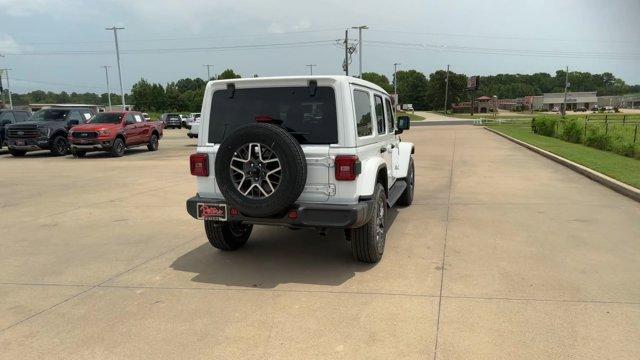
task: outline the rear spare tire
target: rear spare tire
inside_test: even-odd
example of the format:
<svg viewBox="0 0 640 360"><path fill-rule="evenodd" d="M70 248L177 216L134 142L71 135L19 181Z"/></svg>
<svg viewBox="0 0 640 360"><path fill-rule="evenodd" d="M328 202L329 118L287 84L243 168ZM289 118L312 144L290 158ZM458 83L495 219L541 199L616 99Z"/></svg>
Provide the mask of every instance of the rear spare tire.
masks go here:
<svg viewBox="0 0 640 360"><path fill-rule="evenodd" d="M218 185L227 202L247 216L260 217L270 216L281 213L290 207L297 199L303 191L306 181L307 172L305 155L298 142L286 130L271 124L256 123L246 125L239 128L227 137L221 144L216 155L215 164L215 176Z"/></svg>

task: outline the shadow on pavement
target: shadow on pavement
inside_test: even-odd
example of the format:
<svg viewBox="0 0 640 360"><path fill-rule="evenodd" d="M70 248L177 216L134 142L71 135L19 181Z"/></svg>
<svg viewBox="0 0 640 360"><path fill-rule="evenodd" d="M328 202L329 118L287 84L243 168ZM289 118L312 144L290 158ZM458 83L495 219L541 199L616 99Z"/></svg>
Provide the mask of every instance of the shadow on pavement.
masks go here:
<svg viewBox="0 0 640 360"><path fill-rule="evenodd" d="M279 285L291 283L336 286L343 284L358 272L364 272L377 265L360 263L353 259L350 245L345 239L343 230L337 229L330 229L326 236L322 236L312 229L292 230L282 227L255 226L250 239L242 249L234 252L224 252L214 249L208 242L178 257L171 265L171 269L197 274L191 279L195 282L231 286L262 288L273 288ZM389 209L386 227L391 227L398 213L396 209Z"/></svg>

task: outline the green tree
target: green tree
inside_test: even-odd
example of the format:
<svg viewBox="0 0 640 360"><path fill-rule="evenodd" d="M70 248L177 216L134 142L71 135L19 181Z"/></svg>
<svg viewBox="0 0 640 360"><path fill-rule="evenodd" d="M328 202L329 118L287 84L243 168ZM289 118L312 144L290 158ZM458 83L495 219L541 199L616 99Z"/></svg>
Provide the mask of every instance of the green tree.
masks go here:
<svg viewBox="0 0 640 360"><path fill-rule="evenodd" d="M427 86L426 97L427 109L439 110L444 108L447 72L443 70L439 70L429 75L428 88ZM459 74L449 71L449 84L447 100L447 108L450 109L451 104L465 101L466 97L465 91L467 79L467 76L463 74Z"/></svg>
<svg viewBox="0 0 640 360"><path fill-rule="evenodd" d="M413 104L414 109L427 109L426 97L426 93L428 86L428 81L424 74L415 70L410 70L406 71L397 71L397 85L399 100L399 104Z"/></svg>
<svg viewBox="0 0 640 360"><path fill-rule="evenodd" d="M362 75L362 79L373 83L381 87L390 94L393 90L388 78L384 75L373 72L364 72Z"/></svg>
<svg viewBox="0 0 640 360"><path fill-rule="evenodd" d="M238 74L237 74L231 69L225 69L217 78L218 80L229 79L241 78L242 76Z"/></svg>

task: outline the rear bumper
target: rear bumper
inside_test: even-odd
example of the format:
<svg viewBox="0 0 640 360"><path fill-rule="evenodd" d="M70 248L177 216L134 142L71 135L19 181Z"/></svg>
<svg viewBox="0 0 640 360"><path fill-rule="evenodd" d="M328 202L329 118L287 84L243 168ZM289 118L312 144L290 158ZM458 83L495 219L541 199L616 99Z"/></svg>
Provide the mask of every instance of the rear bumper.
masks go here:
<svg viewBox="0 0 640 360"><path fill-rule="evenodd" d="M275 225L293 227L336 228L355 228L360 227L367 223L371 216L373 205L373 200L362 200L355 204L347 204L343 205L331 204L294 204L290 209L280 216L264 218L249 217L239 213L236 215L231 215L227 207L227 221L238 221L251 224L268 225ZM224 200L218 199L196 196L187 200L186 205L188 213L194 218L198 219L197 210L199 203L226 204ZM293 220L289 218L288 213L294 209L297 213L297 218Z"/></svg>

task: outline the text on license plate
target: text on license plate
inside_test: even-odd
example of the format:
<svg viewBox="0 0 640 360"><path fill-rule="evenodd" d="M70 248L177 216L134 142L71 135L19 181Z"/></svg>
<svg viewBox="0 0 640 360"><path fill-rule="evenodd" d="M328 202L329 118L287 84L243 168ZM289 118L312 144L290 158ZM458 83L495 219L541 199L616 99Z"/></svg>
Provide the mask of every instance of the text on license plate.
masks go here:
<svg viewBox="0 0 640 360"><path fill-rule="evenodd" d="M227 219L227 209L225 204L219 204L197 203L197 218L199 219L214 220L218 220L223 221Z"/></svg>

